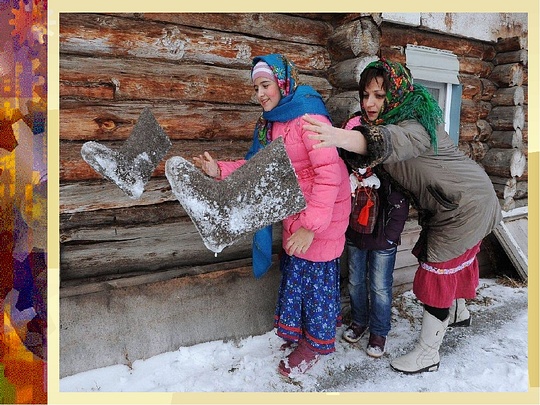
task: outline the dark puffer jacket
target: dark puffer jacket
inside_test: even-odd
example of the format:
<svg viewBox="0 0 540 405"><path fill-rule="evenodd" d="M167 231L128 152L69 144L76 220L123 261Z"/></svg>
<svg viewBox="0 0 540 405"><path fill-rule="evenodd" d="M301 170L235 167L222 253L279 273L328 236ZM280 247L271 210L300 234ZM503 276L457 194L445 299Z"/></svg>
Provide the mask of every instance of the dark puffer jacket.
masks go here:
<svg viewBox="0 0 540 405"><path fill-rule="evenodd" d="M409 213L409 199L393 185L392 185L387 176L381 175L381 171L375 168L375 173L378 174L381 184L377 191L379 202L378 213L374 231L370 234L362 234L355 231L350 227L347 230L346 235L347 239L360 249L365 250L385 250L400 244L402 232Z"/></svg>

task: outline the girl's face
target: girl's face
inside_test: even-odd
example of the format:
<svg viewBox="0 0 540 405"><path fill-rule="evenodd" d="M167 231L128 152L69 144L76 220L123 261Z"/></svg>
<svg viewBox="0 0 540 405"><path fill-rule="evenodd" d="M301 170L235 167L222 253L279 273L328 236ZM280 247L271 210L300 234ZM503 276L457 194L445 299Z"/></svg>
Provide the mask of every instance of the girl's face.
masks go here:
<svg viewBox="0 0 540 405"><path fill-rule="evenodd" d="M362 108L365 112L370 122L371 121L375 121L378 117L381 111L383 110L386 98L386 91L383 87L384 82L382 77L375 77L370 81L366 87L363 92L362 99Z"/></svg>
<svg viewBox="0 0 540 405"><path fill-rule="evenodd" d="M254 88L258 102L260 103L264 111L269 111L276 107L281 99L281 95L280 90L278 84L274 81L264 77L257 77L254 82Z"/></svg>

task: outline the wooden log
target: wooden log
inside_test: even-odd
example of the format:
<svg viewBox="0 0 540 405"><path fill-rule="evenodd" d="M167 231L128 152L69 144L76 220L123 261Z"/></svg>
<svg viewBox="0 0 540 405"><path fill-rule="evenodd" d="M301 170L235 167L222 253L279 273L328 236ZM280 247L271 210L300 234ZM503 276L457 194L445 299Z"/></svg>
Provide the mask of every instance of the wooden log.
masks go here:
<svg viewBox="0 0 540 405"><path fill-rule="evenodd" d="M509 197L513 197L516 195L517 187L516 188L517 181L514 177L508 178L501 177L495 176L489 176L495 190L497 197L501 199L505 199Z"/></svg>
<svg viewBox="0 0 540 405"><path fill-rule="evenodd" d="M498 87L490 80L489 80L485 78L480 78L480 79L482 83L482 87L481 100L484 101L491 101L492 98L494 94Z"/></svg>
<svg viewBox="0 0 540 405"><path fill-rule="evenodd" d="M215 159L226 160L235 160L243 158L251 146L252 140L239 140L235 141L225 140L218 140L206 142L194 141L173 141L171 147L163 159L158 165L154 171L151 177L160 177L164 176L164 168L166 160L174 156L181 156L188 160L206 151L210 153ZM61 142L60 147L60 153L59 172L61 181L69 181L99 179L103 177L82 159L81 152L82 142ZM111 149L116 150L121 147L121 142L110 142L99 142Z"/></svg>
<svg viewBox="0 0 540 405"><path fill-rule="evenodd" d="M523 77L524 69L522 65L518 63L512 63L510 64L499 65L495 66L493 70L489 76L490 81L491 80L500 87L504 87L521 86L523 83Z"/></svg>
<svg viewBox="0 0 540 405"><path fill-rule="evenodd" d="M528 206L528 198L521 198L523 199L518 199L514 200L514 204L515 208L529 207Z"/></svg>
<svg viewBox="0 0 540 405"><path fill-rule="evenodd" d="M491 104L481 101L476 102L472 100L463 99L461 106L461 113L460 117L462 122L467 123L472 123L476 124L478 120L487 118L490 112Z"/></svg>
<svg viewBox="0 0 540 405"><path fill-rule="evenodd" d="M99 58L62 55L60 59L60 80L62 84L60 96L64 98L71 97L83 99L85 88L92 87L105 84L114 88L114 99L118 101L125 100L182 100L203 101L221 103L249 103L253 96L253 90L249 83L249 70L228 69L211 66L177 65L155 61L138 60L135 69L131 60L118 58L110 60ZM234 101L230 96L232 87L236 89ZM222 79L227 76L227 80Z"/></svg>
<svg viewBox="0 0 540 405"><path fill-rule="evenodd" d="M87 13L60 14L60 53L90 56L94 58L107 57L137 59L137 63L142 60L149 59L196 64L208 64L240 69L250 69L252 56L284 51L283 41L269 39L262 41L256 37L189 27L181 25L143 20L139 20L135 23L131 18L127 18L122 14L106 15ZM287 42L286 55L292 59L300 70L317 71L323 74L330 65L330 59L325 47L291 42Z"/></svg>
<svg viewBox="0 0 540 405"><path fill-rule="evenodd" d="M242 258L251 258L251 240L249 236L224 250L218 256L206 249L195 227L181 206L174 198L166 180L162 179L152 179L140 200L129 199L111 183L95 182L80 182L61 185L60 194L60 210L63 224L60 236L62 257L61 264L62 280L86 278L100 278L151 272L169 268L221 262ZM281 224L274 226L274 246L278 251L281 241Z"/></svg>
<svg viewBox="0 0 540 405"><path fill-rule="evenodd" d="M526 67L528 66L528 53L526 49L522 49L518 50L511 51L498 53L493 62L496 65L516 63L519 63Z"/></svg>
<svg viewBox="0 0 540 405"><path fill-rule="evenodd" d="M78 280L94 281L115 279L121 277L148 274L173 268L187 268L251 258L251 235L247 235L233 245L223 250L220 254L216 255L205 247L197 230L189 218L176 215L172 221L163 215L159 217L163 222L153 221L149 224L144 222L137 223L126 215L135 212L136 208L125 211L125 224L121 224L114 216L106 223L64 229L61 236L61 277L62 283ZM273 250L279 252L281 245L281 223L273 227ZM97 211L102 219L106 215L101 211ZM172 212L170 202L167 211ZM115 210L110 214L120 212Z"/></svg>
<svg viewBox="0 0 540 405"><path fill-rule="evenodd" d="M525 100L524 90L522 86L515 86L513 87L504 87L500 88L495 92L491 101L494 106L510 106L523 105Z"/></svg>
<svg viewBox="0 0 540 405"><path fill-rule="evenodd" d="M460 74L465 74L472 75L476 76L480 78L488 78L494 68L492 63L476 58L468 56L458 56L459 64L459 68Z"/></svg>
<svg viewBox="0 0 540 405"><path fill-rule="evenodd" d="M507 197L509 198L503 199L499 198L499 202L503 211L510 211L516 208L515 200L511 197Z"/></svg>
<svg viewBox="0 0 540 405"><path fill-rule="evenodd" d="M471 154L471 158L476 161L481 161L484 157L488 149L488 147L485 143L477 141L472 141L471 143L470 141Z"/></svg>
<svg viewBox="0 0 540 405"><path fill-rule="evenodd" d="M349 91L340 93L332 97L327 101L326 105L335 126L341 126L348 118L352 114L360 109L360 104L359 95L358 91Z"/></svg>
<svg viewBox="0 0 540 405"><path fill-rule="evenodd" d="M528 159L528 144L523 144L521 147L521 149L525 157Z"/></svg>
<svg viewBox="0 0 540 405"><path fill-rule="evenodd" d="M481 141L482 142L486 142L490 137L493 131L491 125L485 120L478 120L476 124L477 127L479 132L478 131L478 136L477 140Z"/></svg>
<svg viewBox="0 0 540 405"><path fill-rule="evenodd" d="M115 96L116 85L112 79L110 82L104 83L75 83L59 82L59 96L66 97L72 96L81 99L91 99L114 100Z"/></svg>
<svg viewBox="0 0 540 405"><path fill-rule="evenodd" d="M514 131L494 131L489 139L488 144L491 148L521 148L522 144L522 134L519 128Z"/></svg>
<svg viewBox="0 0 540 405"><path fill-rule="evenodd" d="M479 115L479 120L485 120L489 114L492 108L492 107L491 103L483 101L479 101L480 112Z"/></svg>
<svg viewBox="0 0 540 405"><path fill-rule="evenodd" d="M151 179L146 185L145 190L140 199L131 199L116 186L111 182L103 180L101 181L82 181L66 183L61 183L59 193L60 198L59 205L59 210L60 214L70 219L72 215L79 213L87 212L91 213L100 210L120 210L128 208L149 206L154 205L158 206L164 203L175 200L168 182L164 177L159 179Z"/></svg>
<svg viewBox="0 0 540 405"><path fill-rule="evenodd" d="M328 72L328 80L334 87L347 90L354 90L358 91L360 78L362 72L369 63L378 59L376 56L366 56L346 60L335 64L331 66Z"/></svg>
<svg viewBox="0 0 540 405"><path fill-rule="evenodd" d="M513 36L515 37L498 38L497 43L495 45L495 49L497 53L505 52L516 51L523 49L526 49L527 40L527 36Z"/></svg>
<svg viewBox="0 0 540 405"><path fill-rule="evenodd" d="M462 85L462 99L469 99L475 101L480 100L482 93L482 83L481 79L475 76L467 75L462 74L458 76L459 80Z"/></svg>
<svg viewBox="0 0 540 405"><path fill-rule="evenodd" d="M479 135L478 127L477 127L476 123L460 122L459 140L463 142L471 142L478 139Z"/></svg>
<svg viewBox="0 0 540 405"><path fill-rule="evenodd" d="M471 147L469 142L461 141L462 140L458 141L458 149L466 156L470 158L472 158L472 152Z"/></svg>
<svg viewBox="0 0 540 405"><path fill-rule="evenodd" d="M492 108L487 117L487 121L491 124L494 130L499 131L504 131L522 129L525 123L525 114L522 106L497 106Z"/></svg>
<svg viewBox="0 0 540 405"><path fill-rule="evenodd" d="M519 173L516 174L516 179L519 181L528 181L528 164L525 153L524 154L522 149L521 151L524 162L522 169L522 173L521 174Z"/></svg>
<svg viewBox="0 0 540 405"><path fill-rule="evenodd" d="M464 56L481 60L491 60L495 55L495 51L493 45L487 44L485 42L451 36L444 34L426 31L411 27L405 27L399 24L395 24L383 21L381 25L380 47L405 46L408 44L413 44L451 51L459 57Z"/></svg>
<svg viewBox="0 0 540 405"><path fill-rule="evenodd" d="M261 113L261 108L257 106L232 105L191 102L167 103L133 102L119 102L115 103L105 102L81 102L70 100L62 100L60 104L60 139L72 141L103 141L107 140L116 141L122 141L128 138L137 120L144 108L149 106L157 121L172 140L251 140L255 123Z"/></svg>
<svg viewBox="0 0 540 405"><path fill-rule="evenodd" d="M140 286L152 283L157 283L170 280L176 278L182 278L189 283L193 282L192 278L197 277L201 280L205 278L217 278L223 275L227 271L237 272L242 271L248 274L251 270L252 259L239 259L226 262L214 263L199 266L176 268L168 270L129 276L124 278L118 278L108 277L101 280L90 280L80 279L62 280L60 284L60 299L79 296L117 289L135 286ZM277 261L277 255L273 255L273 261Z"/></svg>
<svg viewBox="0 0 540 405"><path fill-rule="evenodd" d="M481 162L485 170L489 175L503 177L520 177L524 172L526 164L526 159L522 152L518 149L501 149L493 148L488 150Z"/></svg>
<svg viewBox="0 0 540 405"><path fill-rule="evenodd" d="M405 50L403 46L392 46L390 47L381 47L379 52L380 56L389 60L403 64L406 64Z"/></svg>
<svg viewBox="0 0 540 405"><path fill-rule="evenodd" d="M183 267L200 265L251 257L251 242L248 238L226 249L217 256L206 248L194 224L186 221L182 223L162 224L154 224L154 226L97 228L87 230L83 229L70 232L70 243L64 242L61 249L61 279L65 281L75 279L93 279L107 277L114 277L153 272L175 267Z"/></svg>
<svg viewBox="0 0 540 405"><path fill-rule="evenodd" d="M510 175L515 176L520 180L527 180L527 159L523 153L521 149L514 149L516 152L513 157L510 163Z"/></svg>
<svg viewBox="0 0 540 405"><path fill-rule="evenodd" d="M514 200L519 200L528 198L528 182L526 181L518 181L516 187L516 192L514 196Z"/></svg>
<svg viewBox="0 0 540 405"><path fill-rule="evenodd" d="M148 198L148 194L144 195L146 205L136 204L132 206L118 207L111 207L110 201L110 197L106 196L108 204L103 203L104 209L82 210L76 206L76 201L82 202L83 206L88 203L77 197L75 201L67 201L67 196L62 196L63 205L60 217L60 241L62 242L69 238L69 232L79 229L86 229L100 227L127 226L142 225L151 226L156 223L174 223L186 221L188 215L182 207L174 198L168 189L164 185L162 198L156 193L151 192L153 199ZM85 186L100 190L100 195L104 193L97 187L90 182L77 182L79 189ZM70 212L66 212L66 206L76 207ZM61 192L65 191L65 185L61 185ZM84 192L85 196L90 193ZM156 202L150 204L151 200Z"/></svg>
<svg viewBox="0 0 540 405"><path fill-rule="evenodd" d="M325 21L321 20L321 16L317 15L313 18L306 18L310 16L270 13L138 13L126 15L134 18L158 22L164 22L193 27L203 27L209 30L246 34L250 36L281 40L285 41L325 46L328 38L332 31L332 27L330 23L334 17Z"/></svg>
<svg viewBox="0 0 540 405"><path fill-rule="evenodd" d="M352 21L336 28L333 34L329 36L327 48L329 50L331 58L336 62L357 57L361 55L376 55L379 49L380 32L378 27L371 18L360 18L362 19Z"/></svg>
<svg viewBox="0 0 540 405"><path fill-rule="evenodd" d="M100 58L77 57L62 55L60 62L60 80L62 84L60 96L64 98L69 97L83 99L85 88L107 85L114 89L114 99L119 101L130 100L194 101L218 103L252 104L256 103L255 97L250 77L249 69L242 70L200 65L193 65L164 63L156 61L138 60L135 70L130 59L118 59L108 60ZM326 79L314 76L300 75L300 82L311 85L325 97L330 93L331 86Z"/></svg>
<svg viewBox="0 0 540 405"><path fill-rule="evenodd" d="M304 12L300 13L287 13L291 15L296 15L305 18L314 19L331 23L335 26L344 24L350 21L363 17L373 15L370 13L341 13L331 12L327 13L313 12Z"/></svg>

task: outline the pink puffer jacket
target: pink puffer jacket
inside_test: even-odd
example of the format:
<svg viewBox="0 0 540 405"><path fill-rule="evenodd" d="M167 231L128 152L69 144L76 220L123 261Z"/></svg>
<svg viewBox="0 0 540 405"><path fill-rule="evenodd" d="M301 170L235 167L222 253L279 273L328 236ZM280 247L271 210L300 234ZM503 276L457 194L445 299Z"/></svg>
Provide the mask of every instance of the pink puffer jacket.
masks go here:
<svg viewBox="0 0 540 405"><path fill-rule="evenodd" d="M305 254L297 254L298 257L312 261L328 261L339 257L343 252L345 241L345 234L348 224L351 206L350 188L347 169L335 148L325 148L313 149L313 145L318 142L307 137L310 132L303 129L304 121L299 117L284 123L274 122L272 128L272 139L283 137L286 149L299 181L300 186L307 203L306 209L283 220L283 247L292 233L302 226L316 233L312 244ZM233 162L219 161L222 178L226 177L245 162L245 159ZM324 116L313 115L316 119L329 122Z"/></svg>

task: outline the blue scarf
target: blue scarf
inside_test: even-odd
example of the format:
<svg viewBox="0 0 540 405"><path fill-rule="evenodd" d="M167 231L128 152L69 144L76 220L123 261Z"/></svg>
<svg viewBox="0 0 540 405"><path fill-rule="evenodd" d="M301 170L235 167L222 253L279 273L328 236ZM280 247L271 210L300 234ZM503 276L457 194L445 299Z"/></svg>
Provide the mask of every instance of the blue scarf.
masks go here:
<svg viewBox="0 0 540 405"><path fill-rule="evenodd" d="M264 61L269 65L276 78L282 96L277 106L270 111L263 112L255 127L252 146L246 155L246 159L250 159L253 155L266 146L271 140L272 122L286 122L305 114L313 114L322 115L330 118L321 95L310 86L299 84L299 76L297 68L281 54L271 54L264 56L255 57L252 62L252 70L258 61ZM256 278L262 277L269 269L271 265L272 249L272 224L254 233L252 249L253 271Z"/></svg>

